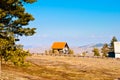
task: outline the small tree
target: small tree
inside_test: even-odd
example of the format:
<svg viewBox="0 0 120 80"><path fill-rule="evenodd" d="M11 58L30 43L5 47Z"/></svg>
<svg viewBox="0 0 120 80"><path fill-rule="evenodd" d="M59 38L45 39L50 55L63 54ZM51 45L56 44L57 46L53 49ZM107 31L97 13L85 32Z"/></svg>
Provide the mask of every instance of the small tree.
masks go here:
<svg viewBox="0 0 120 80"><path fill-rule="evenodd" d="M52 54L52 50L49 50L49 54Z"/></svg>
<svg viewBox="0 0 120 80"><path fill-rule="evenodd" d="M113 37L110 44L110 52L114 52L114 42L118 41L117 40L117 39L114 35Z"/></svg>
<svg viewBox="0 0 120 80"><path fill-rule="evenodd" d="M24 65L25 61L25 57L29 55L29 52L28 51L24 51L23 48L23 46L21 45L14 45L13 47L13 43L12 39L9 40L0 38L0 45L1 43L0 47L0 51L1 63L2 65L2 60L4 60L6 64L7 60L8 61L12 62L13 64L19 66Z"/></svg>
<svg viewBox="0 0 120 80"><path fill-rule="evenodd" d="M107 43L105 43L102 48L101 51L102 54L103 52L102 56L104 57L107 57L108 51L109 53L109 48Z"/></svg>
<svg viewBox="0 0 120 80"><path fill-rule="evenodd" d="M84 58L86 56L86 52L83 52L82 55Z"/></svg>
<svg viewBox="0 0 120 80"><path fill-rule="evenodd" d="M71 49L69 49L69 54L74 54L74 51Z"/></svg>
<svg viewBox="0 0 120 80"><path fill-rule="evenodd" d="M98 48L94 48L93 50L94 54L94 56L100 56L99 49Z"/></svg>
<svg viewBox="0 0 120 80"><path fill-rule="evenodd" d="M27 51L23 50L23 49L22 45L17 45L16 49L15 50L11 49L9 52L7 49L6 54L9 54L11 56L8 56L9 59L14 65L21 66L25 64L25 58L31 54Z"/></svg>
<svg viewBox="0 0 120 80"><path fill-rule="evenodd" d="M46 49L45 52L46 56L48 53Z"/></svg>

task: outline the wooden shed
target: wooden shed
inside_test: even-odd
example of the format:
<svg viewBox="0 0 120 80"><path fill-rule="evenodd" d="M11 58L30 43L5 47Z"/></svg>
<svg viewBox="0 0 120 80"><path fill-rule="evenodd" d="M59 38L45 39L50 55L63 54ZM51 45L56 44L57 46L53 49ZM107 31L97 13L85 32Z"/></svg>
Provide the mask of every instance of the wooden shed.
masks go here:
<svg viewBox="0 0 120 80"><path fill-rule="evenodd" d="M55 42L51 45L53 46L51 47L54 54L55 49L56 50L60 53L68 54L69 52L69 47L67 43L68 42Z"/></svg>

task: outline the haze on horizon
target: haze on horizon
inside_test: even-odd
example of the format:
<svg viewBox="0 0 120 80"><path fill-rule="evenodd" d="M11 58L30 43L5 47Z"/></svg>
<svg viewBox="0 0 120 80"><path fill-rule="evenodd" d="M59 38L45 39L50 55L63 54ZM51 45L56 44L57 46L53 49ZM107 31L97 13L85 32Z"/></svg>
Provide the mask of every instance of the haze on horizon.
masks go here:
<svg viewBox="0 0 120 80"><path fill-rule="evenodd" d="M31 5L26 5L26 11L30 13L34 16L35 20L28 25L30 27L36 27L37 29L36 33L37 32L34 36L28 37L23 37L19 38L22 39L18 42L16 42L22 44L25 46L32 46L30 45L37 46L47 46L51 45L54 41L65 41L71 46L77 46L89 44L94 43L105 43L105 42L109 43L113 36L116 36L119 41L120 37L119 35L120 33L120 0L38 0L37 2Z"/></svg>

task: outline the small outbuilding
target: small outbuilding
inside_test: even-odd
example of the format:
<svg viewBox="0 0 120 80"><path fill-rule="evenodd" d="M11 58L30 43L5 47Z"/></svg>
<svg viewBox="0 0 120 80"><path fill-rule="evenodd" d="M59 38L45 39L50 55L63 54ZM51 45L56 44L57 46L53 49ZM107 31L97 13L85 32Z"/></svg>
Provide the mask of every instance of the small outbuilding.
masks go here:
<svg viewBox="0 0 120 80"><path fill-rule="evenodd" d="M115 58L120 58L120 42L114 42L114 48Z"/></svg>
<svg viewBox="0 0 120 80"><path fill-rule="evenodd" d="M109 52L108 55L108 57L116 58L120 58L120 42L114 42L114 51L113 52Z"/></svg>
<svg viewBox="0 0 120 80"><path fill-rule="evenodd" d="M69 47L67 43L68 42L55 42L53 43L51 49L52 47L52 52L54 53L56 49L59 53L61 53L68 54L69 52Z"/></svg>

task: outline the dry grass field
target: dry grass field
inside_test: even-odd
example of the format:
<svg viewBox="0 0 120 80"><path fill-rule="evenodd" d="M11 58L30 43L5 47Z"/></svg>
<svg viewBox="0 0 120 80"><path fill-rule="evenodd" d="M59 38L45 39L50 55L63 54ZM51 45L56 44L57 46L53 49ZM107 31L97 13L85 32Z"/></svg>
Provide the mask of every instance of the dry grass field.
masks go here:
<svg viewBox="0 0 120 80"><path fill-rule="evenodd" d="M30 65L29 67L17 67L10 65L2 65L2 78L5 78L2 80L119 80L120 76L120 59L115 59L101 58L97 58L79 57L71 57L59 56L40 55L36 56L32 56L27 58L27 61L29 61Z"/></svg>

